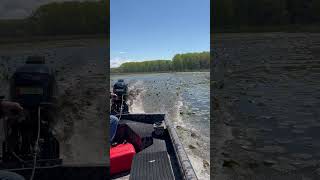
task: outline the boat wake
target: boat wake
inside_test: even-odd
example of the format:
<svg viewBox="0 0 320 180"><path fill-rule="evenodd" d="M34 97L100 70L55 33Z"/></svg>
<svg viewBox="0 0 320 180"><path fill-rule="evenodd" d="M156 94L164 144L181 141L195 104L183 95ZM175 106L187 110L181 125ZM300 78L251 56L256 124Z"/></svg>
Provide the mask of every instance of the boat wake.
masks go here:
<svg viewBox="0 0 320 180"><path fill-rule="evenodd" d="M129 85L128 89L129 93L128 102L129 107L129 111L133 113L145 113L143 103L143 97L145 93L145 89L143 87L143 83L142 81L138 81L134 83Z"/></svg>

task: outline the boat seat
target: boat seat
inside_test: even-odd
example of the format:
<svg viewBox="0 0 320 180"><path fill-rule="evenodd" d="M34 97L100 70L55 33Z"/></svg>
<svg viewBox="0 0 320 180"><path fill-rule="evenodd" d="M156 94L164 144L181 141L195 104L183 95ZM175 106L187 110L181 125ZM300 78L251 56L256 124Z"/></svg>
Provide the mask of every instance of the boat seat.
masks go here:
<svg viewBox="0 0 320 180"><path fill-rule="evenodd" d="M118 126L118 128L115 136L114 141L120 143L124 140L134 145L136 152L139 152L153 144L153 139L152 134L153 130L153 126L152 124L148 124L136 122L125 120L121 120Z"/></svg>
<svg viewBox="0 0 320 180"><path fill-rule="evenodd" d="M174 180L174 174L171 165L169 157L166 151L158 151L160 152L139 153L134 157L132 164L129 180Z"/></svg>
<svg viewBox="0 0 320 180"><path fill-rule="evenodd" d="M142 137L152 136L153 130L154 132L153 124L142 123L128 120L122 120L118 123L120 124L124 124L128 125L131 129Z"/></svg>

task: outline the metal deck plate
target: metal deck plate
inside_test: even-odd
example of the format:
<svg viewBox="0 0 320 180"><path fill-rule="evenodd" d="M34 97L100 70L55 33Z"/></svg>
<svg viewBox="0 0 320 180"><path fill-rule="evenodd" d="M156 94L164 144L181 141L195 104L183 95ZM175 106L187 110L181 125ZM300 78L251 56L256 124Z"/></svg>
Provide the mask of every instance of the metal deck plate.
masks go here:
<svg viewBox="0 0 320 180"><path fill-rule="evenodd" d="M170 161L167 152L163 152L145 153L140 153L135 156L133 161L130 178L129 180L175 180L174 176Z"/></svg>

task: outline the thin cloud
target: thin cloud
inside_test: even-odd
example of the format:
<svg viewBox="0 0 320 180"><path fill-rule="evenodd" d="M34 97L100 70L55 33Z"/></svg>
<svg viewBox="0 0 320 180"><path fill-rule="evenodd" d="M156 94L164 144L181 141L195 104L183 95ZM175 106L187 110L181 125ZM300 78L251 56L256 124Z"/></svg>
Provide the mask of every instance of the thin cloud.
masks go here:
<svg viewBox="0 0 320 180"><path fill-rule="evenodd" d="M115 57L111 59L110 62L110 67L113 68L118 67L123 63L127 61L126 59L119 57Z"/></svg>
<svg viewBox="0 0 320 180"><path fill-rule="evenodd" d="M121 64L128 62L134 62L135 60L125 58L119 57L114 57L110 59L110 67L113 68L119 67Z"/></svg>

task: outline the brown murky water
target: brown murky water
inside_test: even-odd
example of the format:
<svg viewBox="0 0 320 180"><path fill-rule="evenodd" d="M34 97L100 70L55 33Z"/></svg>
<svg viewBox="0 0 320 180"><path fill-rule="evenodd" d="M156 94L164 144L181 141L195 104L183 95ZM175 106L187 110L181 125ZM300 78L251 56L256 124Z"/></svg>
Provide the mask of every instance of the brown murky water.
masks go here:
<svg viewBox="0 0 320 180"><path fill-rule="evenodd" d="M214 121L212 143L214 179L249 179L253 177L260 179L264 177L284 179L285 175L289 179L301 179L302 177L312 179L319 179L320 175L319 163L320 157L319 150L320 135L319 131L320 115L320 85L319 81L320 75L320 34L310 34L263 33L259 34L217 34L214 38L214 52L216 56L214 60L215 72L213 79L214 105L215 110L213 115Z"/></svg>

